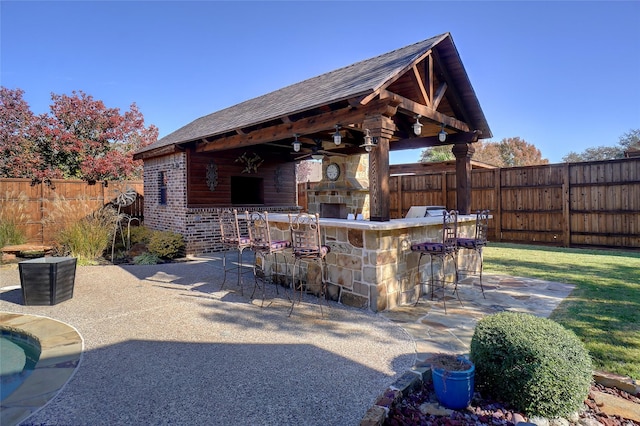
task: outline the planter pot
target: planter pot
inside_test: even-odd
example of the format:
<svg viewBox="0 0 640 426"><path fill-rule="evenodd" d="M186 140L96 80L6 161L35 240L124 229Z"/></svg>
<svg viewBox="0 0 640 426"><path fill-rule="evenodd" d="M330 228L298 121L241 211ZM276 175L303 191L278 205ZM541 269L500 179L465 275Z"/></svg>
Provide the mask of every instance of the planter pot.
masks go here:
<svg viewBox="0 0 640 426"><path fill-rule="evenodd" d="M25 305L53 305L71 299L73 295L77 258L67 257L43 257L40 258L19 262L19 269L23 300Z"/></svg>
<svg viewBox="0 0 640 426"><path fill-rule="evenodd" d="M464 359L469 367L466 371L453 371L432 367L432 376L434 388L439 402L445 407L451 409L461 409L465 408L470 404L474 391L474 386L475 366L471 361Z"/></svg>

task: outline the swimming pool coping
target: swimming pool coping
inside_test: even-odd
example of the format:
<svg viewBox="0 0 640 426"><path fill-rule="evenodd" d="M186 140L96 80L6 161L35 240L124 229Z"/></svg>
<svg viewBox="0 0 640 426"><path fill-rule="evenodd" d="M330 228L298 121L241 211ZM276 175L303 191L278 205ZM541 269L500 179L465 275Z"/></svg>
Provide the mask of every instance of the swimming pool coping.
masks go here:
<svg viewBox="0 0 640 426"><path fill-rule="evenodd" d="M24 333L33 337L39 341L41 348L40 358L33 372L20 386L0 404L0 425L16 425L38 411L46 405L60 392L73 376L80 364L84 347L84 342L78 331L72 326L57 320L37 315L0 312L0 328Z"/></svg>

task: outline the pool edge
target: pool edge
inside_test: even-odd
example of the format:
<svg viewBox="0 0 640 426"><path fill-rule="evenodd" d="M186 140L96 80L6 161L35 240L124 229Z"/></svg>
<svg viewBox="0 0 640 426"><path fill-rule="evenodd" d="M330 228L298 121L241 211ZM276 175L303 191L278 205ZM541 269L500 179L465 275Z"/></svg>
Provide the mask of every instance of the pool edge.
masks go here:
<svg viewBox="0 0 640 426"><path fill-rule="evenodd" d="M41 348L40 358L32 374L10 395L1 403L0 418L0 424L8 426L18 424L47 405L66 385L74 375L81 362L84 346L84 342L78 331L72 326L63 322L42 316L18 313L0 312L0 328L19 330L33 336L40 342Z"/></svg>

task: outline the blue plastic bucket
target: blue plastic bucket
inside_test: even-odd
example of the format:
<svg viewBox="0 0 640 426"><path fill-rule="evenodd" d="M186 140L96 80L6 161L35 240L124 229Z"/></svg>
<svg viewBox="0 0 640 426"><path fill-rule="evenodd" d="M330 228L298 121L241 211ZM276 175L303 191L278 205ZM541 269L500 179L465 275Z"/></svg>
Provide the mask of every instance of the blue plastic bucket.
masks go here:
<svg viewBox="0 0 640 426"><path fill-rule="evenodd" d="M473 363L469 363L470 369L463 371L447 371L437 368L432 368L432 379L437 398L441 405L450 409L461 409L465 408L470 404L474 391L474 385L475 367Z"/></svg>

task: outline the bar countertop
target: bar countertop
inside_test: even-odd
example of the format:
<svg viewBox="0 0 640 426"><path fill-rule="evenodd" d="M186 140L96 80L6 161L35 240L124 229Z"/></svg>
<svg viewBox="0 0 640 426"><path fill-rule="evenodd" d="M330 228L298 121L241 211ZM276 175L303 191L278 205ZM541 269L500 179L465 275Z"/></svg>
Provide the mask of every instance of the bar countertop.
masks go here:
<svg viewBox="0 0 640 426"><path fill-rule="evenodd" d="M386 222L380 222L365 220L354 220L331 218L320 218L320 225L324 226L341 228L358 229L376 231L380 231L430 226L441 226L443 221L442 217L425 217L421 218L392 219ZM288 214L269 214L269 222L275 223L279 222L289 223L289 218ZM458 215L458 223L476 221L476 215Z"/></svg>

